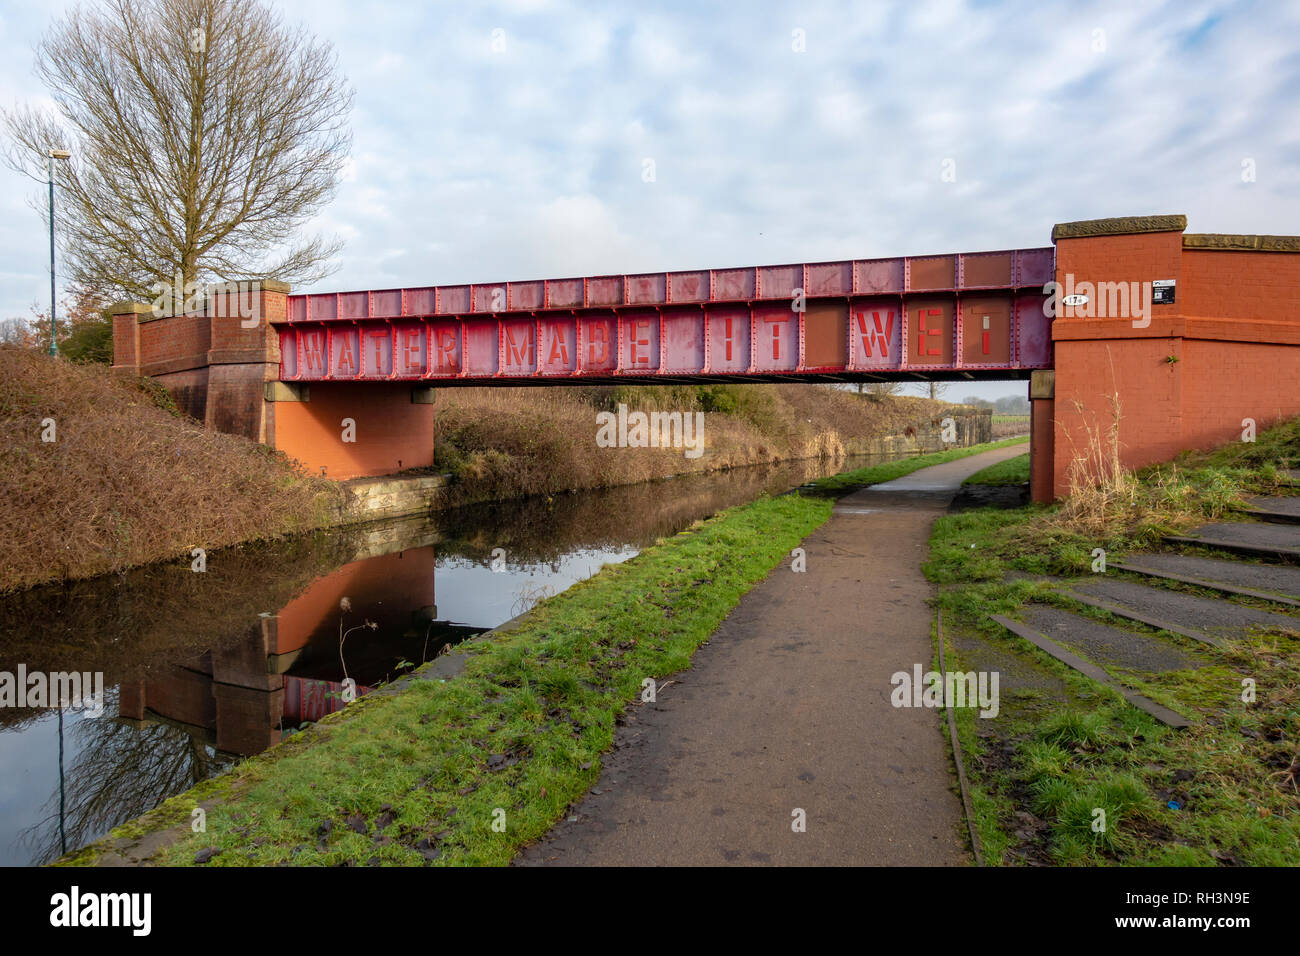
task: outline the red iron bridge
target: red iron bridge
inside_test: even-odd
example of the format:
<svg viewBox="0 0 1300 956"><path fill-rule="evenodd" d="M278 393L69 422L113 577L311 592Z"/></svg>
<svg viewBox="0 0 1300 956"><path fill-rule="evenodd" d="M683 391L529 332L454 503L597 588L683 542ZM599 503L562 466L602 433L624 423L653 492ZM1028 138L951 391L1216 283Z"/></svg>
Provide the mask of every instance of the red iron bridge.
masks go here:
<svg viewBox="0 0 1300 956"><path fill-rule="evenodd" d="M422 381L450 385L707 381L842 381L1015 379L1052 366L1052 337L1044 287L1054 279L1054 247L1005 251L316 294L288 296L285 320L273 322L279 335L282 381Z"/></svg>

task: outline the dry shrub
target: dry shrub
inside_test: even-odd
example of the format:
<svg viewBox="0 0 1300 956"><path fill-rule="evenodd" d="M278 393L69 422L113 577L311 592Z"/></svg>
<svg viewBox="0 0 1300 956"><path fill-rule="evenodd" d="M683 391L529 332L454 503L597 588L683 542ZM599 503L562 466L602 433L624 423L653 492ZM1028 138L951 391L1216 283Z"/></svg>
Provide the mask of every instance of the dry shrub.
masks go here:
<svg viewBox="0 0 1300 956"><path fill-rule="evenodd" d="M1027 416L1023 421L992 421L992 436L994 441L1030 434L1030 421Z"/></svg>
<svg viewBox="0 0 1300 956"><path fill-rule="evenodd" d="M448 504L622 485L675 475L804 458L835 458L868 450L874 440L936 421L956 407L942 402L910 396L871 400L844 390L809 384L740 384L701 386L615 386L446 389L439 394L435 420L437 466L458 476L447 496ZM686 458L681 449L600 448L596 444L596 412L614 410L620 402L633 411L704 411L704 454L697 459Z"/></svg>
<svg viewBox="0 0 1300 956"><path fill-rule="evenodd" d="M300 473L284 455L242 438L218 433L163 407L154 399L155 385L120 377L101 366L82 366L21 350L0 347L0 488L6 504L0 514L0 593L49 580L86 577L185 554L197 547L208 549L287 534L322 525L337 516L343 495L338 485ZM43 420L54 421L56 441L42 442Z"/></svg>
<svg viewBox="0 0 1300 956"><path fill-rule="evenodd" d="M1139 499L1139 484L1133 474L1122 466L1120 459L1119 427L1122 414L1118 393L1112 393L1108 398L1110 422L1102 423L1077 400L1073 404L1084 431L1083 443L1076 443L1072 433L1066 432L1072 454L1067 473L1068 497L1055 517L1062 526L1081 533L1097 533L1132 512Z"/></svg>

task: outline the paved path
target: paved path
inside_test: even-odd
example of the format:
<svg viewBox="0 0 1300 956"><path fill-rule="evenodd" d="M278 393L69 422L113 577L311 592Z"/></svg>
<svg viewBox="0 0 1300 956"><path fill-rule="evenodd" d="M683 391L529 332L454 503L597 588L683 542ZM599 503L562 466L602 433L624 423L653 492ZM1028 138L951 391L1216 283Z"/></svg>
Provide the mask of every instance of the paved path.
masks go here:
<svg viewBox="0 0 1300 956"><path fill-rule="evenodd" d="M515 862L522 864L633 865L817 864L826 865L959 865L967 863L960 808L939 711L891 707L891 675L932 661L930 586L920 571L932 524L969 474L1026 451L1022 444L935 466L841 499L831 520L804 541L808 571L793 574L788 559L746 596L684 671L660 688L657 703L632 706L596 784L570 815ZM806 832L792 832L794 809L806 811Z"/></svg>

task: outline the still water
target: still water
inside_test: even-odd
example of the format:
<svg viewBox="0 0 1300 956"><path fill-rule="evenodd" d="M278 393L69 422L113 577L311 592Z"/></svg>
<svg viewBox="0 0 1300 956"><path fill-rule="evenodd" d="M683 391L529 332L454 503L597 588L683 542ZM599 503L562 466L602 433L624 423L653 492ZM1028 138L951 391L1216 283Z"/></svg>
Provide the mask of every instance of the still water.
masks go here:
<svg viewBox="0 0 1300 956"><path fill-rule="evenodd" d="M397 677L454 644L498 625L538 602L721 509L792 488L814 478L881 460L860 458L754 467L600 491L488 504L208 555L206 573L193 573L188 561L150 566L124 574L25 592L0 602L0 672L102 673L105 698L101 716L76 708L0 707L0 865L39 865L75 849L341 707L345 679L355 682L358 694Z"/></svg>

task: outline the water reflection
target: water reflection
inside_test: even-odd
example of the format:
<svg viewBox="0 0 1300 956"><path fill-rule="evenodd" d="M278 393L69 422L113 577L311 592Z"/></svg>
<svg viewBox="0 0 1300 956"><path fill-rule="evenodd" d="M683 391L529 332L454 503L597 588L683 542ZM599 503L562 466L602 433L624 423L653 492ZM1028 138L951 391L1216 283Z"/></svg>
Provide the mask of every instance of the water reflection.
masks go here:
<svg viewBox="0 0 1300 956"><path fill-rule="evenodd" d="M96 720L78 712L0 709L0 864L43 863L100 835L341 707L353 681L357 695L397 677L459 641L496 626L536 602L723 508L788 489L822 474L861 464L808 462L693 476L612 490L472 506L425 519L387 522L277 544L209 553L206 573L192 573L187 561L22 593L0 603L0 671L100 671L109 690L105 715Z"/></svg>

